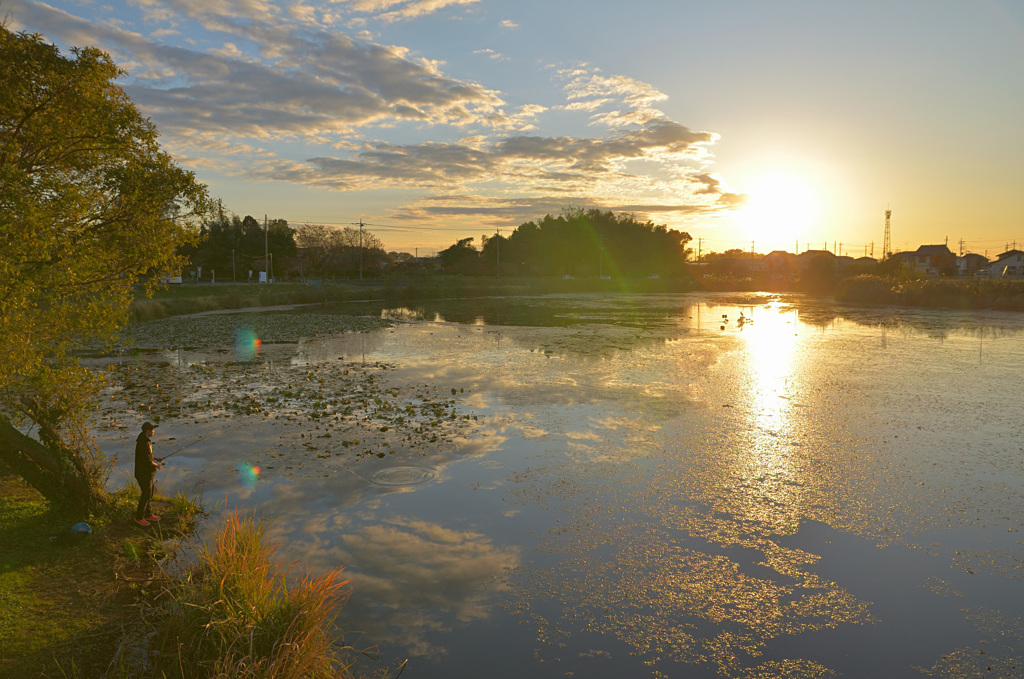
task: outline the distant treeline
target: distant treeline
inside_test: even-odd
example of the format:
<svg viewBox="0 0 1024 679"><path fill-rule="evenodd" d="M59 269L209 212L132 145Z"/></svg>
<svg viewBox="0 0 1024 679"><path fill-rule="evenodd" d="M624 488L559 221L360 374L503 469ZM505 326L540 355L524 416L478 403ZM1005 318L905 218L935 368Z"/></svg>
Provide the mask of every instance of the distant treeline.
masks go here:
<svg viewBox="0 0 1024 679"><path fill-rule="evenodd" d="M633 278L650 276L689 277L686 262L691 252L686 245L692 240L689 234L647 221L642 222L630 214L615 215L609 210L569 208L556 218L548 214L538 222L528 222L519 226L509 235L482 236L479 249L473 245L474 238L463 238L439 254L444 273L492 276L552 276Z"/></svg>
<svg viewBox="0 0 1024 679"><path fill-rule="evenodd" d="M202 227L202 241L182 251L194 267L184 274L188 283L192 276L209 282L212 270L217 272L216 280L246 282L250 271L262 272L269 262L270 273L279 280L295 280L301 276L329 278L376 277L387 273L423 269L468 276L576 277L585 278L690 277L686 267L691 235L627 215L596 209L567 208L562 214L524 223L507 235L482 236L478 248L473 237L461 239L431 259L417 259L408 253L386 252L380 238L366 230L310 225L295 228L282 219L260 221L251 216L226 215L223 211Z"/></svg>

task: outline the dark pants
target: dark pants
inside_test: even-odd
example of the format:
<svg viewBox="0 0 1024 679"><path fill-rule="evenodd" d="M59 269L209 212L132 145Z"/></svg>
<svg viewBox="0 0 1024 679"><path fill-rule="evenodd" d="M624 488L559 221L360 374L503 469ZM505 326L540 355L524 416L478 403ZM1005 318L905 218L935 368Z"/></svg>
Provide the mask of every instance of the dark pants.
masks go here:
<svg viewBox="0 0 1024 679"><path fill-rule="evenodd" d="M140 497L135 516L137 520L151 515L150 505L154 492L155 478L155 474L145 477L135 477L139 484L141 492Z"/></svg>

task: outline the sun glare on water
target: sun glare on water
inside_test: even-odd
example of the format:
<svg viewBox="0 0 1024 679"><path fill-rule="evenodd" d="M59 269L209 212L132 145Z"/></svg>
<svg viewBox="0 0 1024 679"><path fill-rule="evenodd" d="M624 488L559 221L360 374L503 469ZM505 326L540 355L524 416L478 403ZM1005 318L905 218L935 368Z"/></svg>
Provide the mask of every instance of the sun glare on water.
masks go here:
<svg viewBox="0 0 1024 679"><path fill-rule="evenodd" d="M792 251L797 240L806 241L812 234L818 214L818 198L807 182L795 175L778 173L765 175L752 182L747 191L749 199L741 214L741 223L750 240L762 243L774 249L784 249ZM769 251L759 247L759 251Z"/></svg>

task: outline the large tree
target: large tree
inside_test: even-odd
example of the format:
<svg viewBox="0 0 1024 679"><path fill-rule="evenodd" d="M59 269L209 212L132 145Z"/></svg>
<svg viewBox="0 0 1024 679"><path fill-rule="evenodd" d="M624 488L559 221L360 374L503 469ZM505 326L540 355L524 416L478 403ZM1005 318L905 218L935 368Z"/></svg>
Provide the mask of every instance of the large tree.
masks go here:
<svg viewBox="0 0 1024 679"><path fill-rule="evenodd" d="M116 81L124 74L103 51L77 47L67 56L35 34L15 33L0 25L0 342L0 466L14 470L50 500L84 508L102 500L102 465L86 425L98 389L98 378L77 363L73 352L89 343L109 341L126 322L135 284L146 274L170 273L182 265L175 249L194 240L211 206L205 188L158 147L156 126L141 115Z"/></svg>
<svg viewBox="0 0 1024 679"><path fill-rule="evenodd" d="M382 263L387 262L388 258L381 239L369 231L321 225L305 225L296 229L296 243L303 251L303 257L310 275L330 277L341 275L358 275L361 269L368 273L378 271Z"/></svg>
<svg viewBox="0 0 1024 679"><path fill-rule="evenodd" d="M440 254L445 264L445 271L494 274L498 261L503 271L553 276L569 274L575 276L609 275L631 277L653 275L688 276L686 261L692 252L686 245L692 240L689 234L647 221L642 223L632 214L615 214L610 211L569 207L558 217L547 215L537 223L527 222L516 228L508 238L497 236L482 239L481 256L473 259L474 249L468 244L471 239L463 239Z"/></svg>

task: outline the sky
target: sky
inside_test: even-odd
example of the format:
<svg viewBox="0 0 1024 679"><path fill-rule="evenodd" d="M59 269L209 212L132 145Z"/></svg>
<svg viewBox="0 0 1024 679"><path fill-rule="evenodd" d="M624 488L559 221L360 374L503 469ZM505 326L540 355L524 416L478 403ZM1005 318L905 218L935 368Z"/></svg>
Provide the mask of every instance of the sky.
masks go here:
<svg viewBox="0 0 1024 679"><path fill-rule="evenodd" d="M953 251L995 255L1013 246L1024 250L1024 3L1019 0L762 0L593 2L588 0L58 0L52 3L0 0L8 29L38 33L62 48L93 46L105 50L128 74L119 82L145 116L155 121L163 148L201 180L230 213L285 219L291 224L363 225L391 250L429 255L464 238L510 234L518 225L578 207L626 213L691 234L694 252L827 249L840 254L881 257L888 208L892 251L946 242Z"/></svg>

